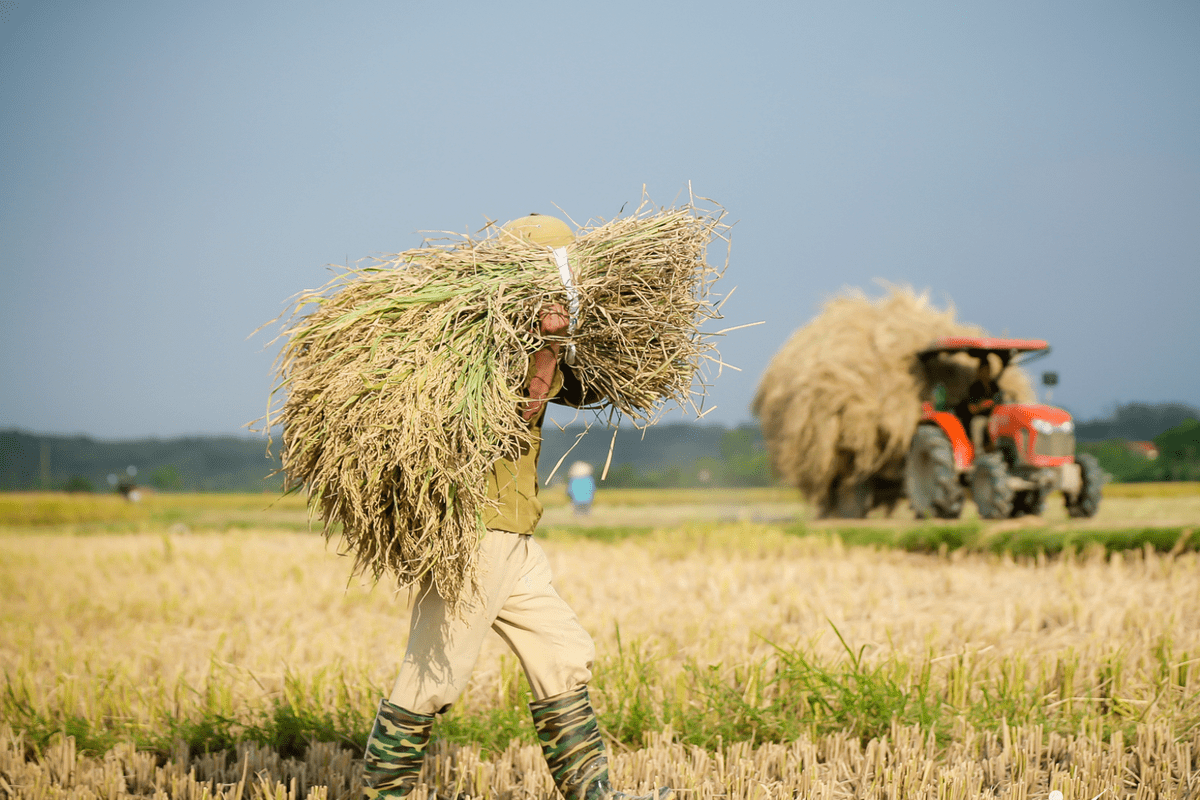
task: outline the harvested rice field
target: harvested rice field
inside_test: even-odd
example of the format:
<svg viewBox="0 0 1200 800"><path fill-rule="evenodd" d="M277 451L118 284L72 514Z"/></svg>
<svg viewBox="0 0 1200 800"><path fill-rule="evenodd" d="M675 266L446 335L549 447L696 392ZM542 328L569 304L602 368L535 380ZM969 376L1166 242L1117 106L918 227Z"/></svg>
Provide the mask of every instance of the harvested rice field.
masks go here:
<svg viewBox="0 0 1200 800"><path fill-rule="evenodd" d="M851 524L811 521L811 510L787 490L603 492L591 516L577 519L553 491L540 534L560 590L596 640L598 655L592 692L609 745L615 784L629 792L669 784L684 798L1049 798L1196 798L1200 787L1200 486L1111 486L1100 516L1080 523L1052 508L1044 519L928 526L904 511ZM16 797L357 797L361 751L379 698L389 687L406 645L409 596L349 578L351 561L308 530L302 505L292 497L152 495L136 506L97 496L1 495L0 514L0 795ZM438 724L419 796L545 798L557 796L534 740L520 667L495 636L487 643L467 693Z"/></svg>

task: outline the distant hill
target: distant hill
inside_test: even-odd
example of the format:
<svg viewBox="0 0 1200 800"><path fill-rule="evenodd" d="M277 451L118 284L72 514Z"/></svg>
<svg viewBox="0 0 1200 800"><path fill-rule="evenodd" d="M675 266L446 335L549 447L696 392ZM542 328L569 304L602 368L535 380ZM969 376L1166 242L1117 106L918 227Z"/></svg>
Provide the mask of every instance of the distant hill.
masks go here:
<svg viewBox="0 0 1200 800"><path fill-rule="evenodd" d="M80 436L41 435L12 430L0 432L0 490L65 489L110 491L109 475L125 480L128 466L136 467L134 482L164 490L193 491L277 491L281 485L280 476L266 477L278 467L278 457L266 457L266 439L243 437L198 437L109 441ZM748 425L735 428L679 423L655 426L644 432L623 428L617 433L608 485L688 485L696 482L701 471L708 470L710 482L738 485L759 484L767 479L765 453L757 426ZM564 476L570 464L580 459L592 463L600 474L612 442L612 430L596 426L570 451L554 479ZM548 480L555 465L575 443L582 425L562 429L548 423L544 430L542 454L539 464L542 480Z"/></svg>
<svg viewBox="0 0 1200 800"><path fill-rule="evenodd" d="M1103 469L1119 482L1170 481L1200 481L1200 421L1191 418L1149 440L1134 440L1153 443L1150 448L1131 446L1127 440L1115 438L1102 441L1082 443L1079 449L1097 457Z"/></svg>
<svg viewBox="0 0 1200 800"><path fill-rule="evenodd" d="M65 489L107 491L113 489L108 478L127 479L130 466L136 470L135 483L167 490L196 491L278 491L282 479L266 477L278 467L278 458L267 458L265 439L233 436L107 441L81 436L38 435L20 431L0 431L0 490Z"/></svg>
<svg viewBox="0 0 1200 800"><path fill-rule="evenodd" d="M1189 419L1200 420L1200 409L1186 404L1178 403L1149 404L1144 403L1131 403L1118 407L1111 417L1087 421L1075 421L1076 439L1081 442L1098 442L1113 439L1132 441L1151 441L1168 430L1176 428Z"/></svg>
<svg viewBox="0 0 1200 800"><path fill-rule="evenodd" d="M125 480L128 466L136 467L136 483L178 491L279 491L282 482L280 476L268 477L278 466L278 458L267 456L265 438L229 436L107 441L81 436L53 436L12 430L0 431L0 490L63 489L110 491L109 475ZM674 422L640 431L623 427L617 432L607 486L767 486L772 480L759 426L749 423L734 428ZM1200 419L1200 409L1181 403L1157 404L1133 403L1119 407L1110 418L1075 422L1081 449L1094 451L1117 479L1170 480L1194 475L1196 428L1186 421ZM560 458L567 454L554 478L557 482L577 459L591 463L599 475L612 443L612 430L597 425L575 444L582 425L562 429L547 423L539 467L545 483ZM1130 460L1124 441L1158 441L1164 457L1153 465Z"/></svg>
<svg viewBox="0 0 1200 800"><path fill-rule="evenodd" d="M702 425L683 423L655 425L643 431L621 427L613 443L613 430L595 426L579 440L584 426L570 426L561 430L551 424L544 426L542 454L539 463L539 471L544 482L555 465L564 454L570 451L559 470L560 475L575 461L586 461L595 467L598 477L603 468L611 445L614 449L609 472L622 467L631 467L642 473L657 472L696 462L703 458L722 459L722 440L730 433L730 429L720 425ZM742 427L761 443L762 439L757 425Z"/></svg>
<svg viewBox="0 0 1200 800"><path fill-rule="evenodd" d="M613 441L613 430L597 426L581 438L582 426L570 426L562 430L551 425L543 429L543 450L538 469L544 483L559 460L567 453L553 480L559 481L574 461L586 461L594 466L597 478L602 474L611 444L612 458L605 485L610 487L643 486L673 487L680 486L764 486L772 483L769 461L759 426L747 423L731 429L723 426L676 423L656 425L643 431L621 428Z"/></svg>

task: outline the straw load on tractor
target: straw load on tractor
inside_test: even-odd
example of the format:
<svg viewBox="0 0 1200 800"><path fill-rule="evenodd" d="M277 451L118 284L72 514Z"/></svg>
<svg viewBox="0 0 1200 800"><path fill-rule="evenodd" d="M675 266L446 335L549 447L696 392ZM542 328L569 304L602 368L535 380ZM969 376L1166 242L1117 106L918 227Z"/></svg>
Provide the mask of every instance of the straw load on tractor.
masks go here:
<svg viewBox="0 0 1200 800"><path fill-rule="evenodd" d="M925 294L918 294L908 288L892 287L885 296L873 300L858 290L831 300L816 318L793 334L771 361L759 384L753 407L778 476L801 490L822 516L861 517L878 505L891 509L904 495L906 457L923 413L922 402L961 403L979 369L975 359L954 354L923 361L918 355L939 337L984 335L982 329L956 321L954 308L937 309ZM999 390L1016 402L1035 401L1033 386L1021 369L1011 366L999 374Z"/></svg>
<svg viewBox="0 0 1200 800"><path fill-rule="evenodd" d="M583 227L565 248L545 248L490 224L481 238L454 235L413 250L377 258L371 266L347 269L321 289L298 295L285 328L273 405L266 423L282 426L282 466L291 488L304 487L328 537L338 531L358 570L377 578L389 572L404 586L429 576L440 595L453 604L474 581L476 548L486 502L486 472L499 458L515 458L534 436L520 412L530 356L553 341L561 343L577 380L609 413L651 423L667 401L695 407L705 388L696 375L715 355L711 337L697 331L703 320L720 318L710 290L722 271L706 263L706 245L727 233L722 209L695 205L656 210L645 202L631 215ZM538 315L553 303L571 311L570 336L541 334Z"/></svg>

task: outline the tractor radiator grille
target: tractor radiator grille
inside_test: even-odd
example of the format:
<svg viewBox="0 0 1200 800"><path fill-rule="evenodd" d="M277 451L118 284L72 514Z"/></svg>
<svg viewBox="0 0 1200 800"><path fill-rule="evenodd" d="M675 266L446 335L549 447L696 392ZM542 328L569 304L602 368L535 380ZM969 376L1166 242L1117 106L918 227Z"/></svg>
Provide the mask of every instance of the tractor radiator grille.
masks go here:
<svg viewBox="0 0 1200 800"><path fill-rule="evenodd" d="M1034 451L1035 455L1055 457L1073 455L1075 451L1075 439L1072 433L1061 431L1055 431L1049 434L1039 433L1036 438L1034 445Z"/></svg>

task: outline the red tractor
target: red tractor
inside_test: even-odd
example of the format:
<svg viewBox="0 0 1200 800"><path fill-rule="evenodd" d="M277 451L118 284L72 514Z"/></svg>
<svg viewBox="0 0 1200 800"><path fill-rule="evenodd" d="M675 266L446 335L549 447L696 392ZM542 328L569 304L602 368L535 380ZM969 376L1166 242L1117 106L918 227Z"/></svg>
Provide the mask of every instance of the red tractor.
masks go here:
<svg viewBox="0 0 1200 800"><path fill-rule="evenodd" d="M942 410L927 401L905 463L904 487L911 506L919 518L935 517L951 519L960 515L968 488L982 518L997 519L1042 512L1047 495L1055 490L1063 493L1068 513L1073 517L1091 517L1098 511L1104 476L1097 460L1089 454L1076 455L1072 416L1063 409L1037 404L1021 404L980 398L968 416L966 400L956 411ZM1041 340L953 337L938 340L918 355L928 371L936 360L963 354L975 360L984 382L990 377L991 356L997 357L1001 367L995 378L1020 354L1048 352L1048 344Z"/></svg>

